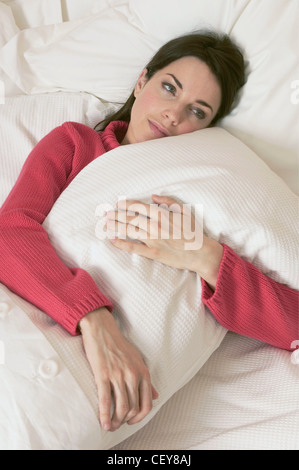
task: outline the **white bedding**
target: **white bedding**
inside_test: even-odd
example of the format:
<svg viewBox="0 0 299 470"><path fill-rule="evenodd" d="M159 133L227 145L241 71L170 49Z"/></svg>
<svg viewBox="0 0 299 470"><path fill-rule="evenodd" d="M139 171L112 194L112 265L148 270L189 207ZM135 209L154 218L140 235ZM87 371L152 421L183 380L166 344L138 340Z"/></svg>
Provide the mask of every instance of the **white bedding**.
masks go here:
<svg viewBox="0 0 299 470"><path fill-rule="evenodd" d="M299 229L295 221L297 213L297 197L274 172L245 145L222 128L213 128L185 135L117 148L88 165L74 180L57 201L44 223L48 235L59 256L70 266L82 267L88 271L104 293L115 306L114 313L124 333L142 353L150 372L152 380L159 393L159 398L148 418L152 418L166 401L195 375L221 343L227 332L212 317L201 301L201 281L194 273L173 269L140 257L121 252L110 244L102 227L103 210L112 210L119 198L151 202L151 194L169 194L196 210L199 217L203 208L203 224L206 233L233 248L244 258L253 263L269 276L294 288L298 285L299 251L298 247ZM116 444L144 425L147 420L134 428L123 427L114 434ZM98 442L99 448L105 448L105 437ZM275 219L271 213L275 206ZM201 243L198 239L189 244Z"/></svg>
<svg viewBox="0 0 299 470"><path fill-rule="evenodd" d="M177 21L180 1L174 9L174 1L90 1L85 3L86 9L82 12L82 2L40 1L41 11L25 7L25 1L0 1L0 45L8 44L0 53L6 104L0 106L0 193L2 203L10 189L29 151L41 137L54 127L67 120L79 121L93 127L105 112L119 105L100 101L92 95L103 93L99 98L119 100L150 54L164 39L201 25L211 24L226 31L242 43L250 64L250 74L237 109L220 124L256 151L293 191L298 193L298 39L297 34L298 4L297 0L253 0L221 1L215 10L209 1L184 1L184 10L180 12L180 27ZM298 449L299 404L298 391L299 379L298 356L228 332L221 345L193 379L171 398L144 428L115 447L121 449ZM27 427L25 412L43 411L43 404L32 403L31 394L43 390L44 401L50 396L55 405L55 386L44 371L44 361L49 361L56 379L63 388L74 387L74 406L72 415L64 415L64 421L72 424L73 434L69 433L62 425L49 441L49 448L83 448L93 448L99 428L95 415L93 397L89 394L91 378L78 339L71 338L56 325L34 309L2 288L0 302L1 329L5 355L0 362L0 370L5 387L1 388L1 447L6 448L35 448L40 446L33 421L27 438L22 438ZM35 42L29 42L34 36L47 37L49 30L58 33L64 21L71 20L88 27L88 15L101 12L99 20L110 15L111 24L136 29L138 36L146 37L146 42L139 43L128 67L128 59L109 64L116 72L112 74L108 89L104 82L93 88L89 80L94 71L87 67L85 76L73 74L75 88L70 90L64 83L65 75L59 75L62 60L53 53L51 67L55 67L55 56L57 61L54 77L61 91L50 81L46 90L42 78L49 74L47 69L35 69L30 65L31 78L39 87L36 94L27 96L21 82L27 76L22 73L23 59L18 63L17 35L26 34L29 39L27 45L36 55L27 53L26 60L35 58L34 66L40 66L47 44L41 41L39 54ZM5 361L19 374L25 375L28 394L19 397L10 375L5 372ZM81 366L75 368L69 353L69 340L74 342ZM78 71L77 45L74 38L68 45L76 67ZM19 355L17 363L9 353L17 340ZM33 336L40 350L27 346ZM23 319L16 325L13 320L14 313ZM155 31L152 26L157 19L162 23ZM165 36L153 35L156 30L165 31ZM86 423L85 429L78 429L77 422ZM9 393L16 393L16 402L11 401ZM96 63L91 53L92 64L101 63L99 56ZM112 438L106 442L108 447L115 443ZM32 361L26 370L26 356ZM83 406L80 410L75 405L77 400ZM71 23L63 27L74 29ZM129 46L124 52L133 53ZM82 375L87 386L82 386ZM58 407L63 408L63 400Z"/></svg>

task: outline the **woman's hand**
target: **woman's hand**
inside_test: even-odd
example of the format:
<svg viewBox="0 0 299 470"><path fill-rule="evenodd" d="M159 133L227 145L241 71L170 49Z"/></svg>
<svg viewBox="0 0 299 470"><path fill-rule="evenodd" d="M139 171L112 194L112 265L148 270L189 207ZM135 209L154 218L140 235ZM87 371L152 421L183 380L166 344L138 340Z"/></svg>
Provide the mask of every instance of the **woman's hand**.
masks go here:
<svg viewBox="0 0 299 470"><path fill-rule="evenodd" d="M196 272L209 284L211 288L215 289L218 274L223 252L222 244L204 235L202 226L186 208L169 197L153 195L152 199L155 204L145 204L139 201L118 201L117 210L107 212L106 217L107 230L110 234L110 241L118 248L157 261L174 268L185 269ZM113 233L118 234L118 238L113 238ZM129 236L130 240L124 238Z"/></svg>
<svg viewBox="0 0 299 470"><path fill-rule="evenodd" d="M80 328L83 339L84 348L94 376L98 391L99 407L99 417L101 425L105 430L115 431L124 423L135 424L142 420L152 409L152 400L158 398L158 393L151 384L149 371L145 365L139 352L121 333L111 313L105 308L101 308L86 315L80 322Z"/></svg>

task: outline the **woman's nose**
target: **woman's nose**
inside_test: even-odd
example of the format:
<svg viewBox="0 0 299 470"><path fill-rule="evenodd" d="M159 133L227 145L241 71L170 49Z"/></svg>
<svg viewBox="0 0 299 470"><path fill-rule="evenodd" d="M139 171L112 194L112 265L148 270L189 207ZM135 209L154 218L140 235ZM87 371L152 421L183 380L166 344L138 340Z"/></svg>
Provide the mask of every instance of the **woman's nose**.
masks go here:
<svg viewBox="0 0 299 470"><path fill-rule="evenodd" d="M184 118L184 112L181 106L180 106L176 104L164 110L163 115L163 117L170 121L170 125L176 126L182 122Z"/></svg>

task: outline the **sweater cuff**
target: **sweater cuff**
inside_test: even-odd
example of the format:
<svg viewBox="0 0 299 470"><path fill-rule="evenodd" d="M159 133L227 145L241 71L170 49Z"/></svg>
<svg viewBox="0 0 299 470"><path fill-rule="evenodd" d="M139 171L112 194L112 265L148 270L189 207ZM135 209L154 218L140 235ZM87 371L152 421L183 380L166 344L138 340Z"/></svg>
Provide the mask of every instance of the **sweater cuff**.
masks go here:
<svg viewBox="0 0 299 470"><path fill-rule="evenodd" d="M236 254L230 247L223 243L221 243L224 249L223 254L218 273L215 291L214 292L204 279L201 279L202 289L202 300L204 304L208 307L212 306L217 305L217 310L221 305L222 299L224 286L228 284L225 281L226 277L231 275L236 263Z"/></svg>
<svg viewBox="0 0 299 470"><path fill-rule="evenodd" d="M78 303L76 305L69 308L68 313L60 322L61 326L67 330L71 335L75 336L80 334L78 327L80 320L89 313L93 311L103 307L107 308L111 313L113 309L112 303L103 295L99 292L88 293L88 297L84 298Z"/></svg>

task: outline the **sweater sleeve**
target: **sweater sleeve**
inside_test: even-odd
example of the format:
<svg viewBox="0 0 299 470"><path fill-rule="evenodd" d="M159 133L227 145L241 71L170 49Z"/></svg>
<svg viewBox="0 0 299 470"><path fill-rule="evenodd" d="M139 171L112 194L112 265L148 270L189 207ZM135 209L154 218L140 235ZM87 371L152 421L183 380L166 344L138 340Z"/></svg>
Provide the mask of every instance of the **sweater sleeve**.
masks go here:
<svg viewBox="0 0 299 470"><path fill-rule="evenodd" d="M219 323L229 330L245 336L257 339L282 349L295 350L299 339L299 295L298 291L278 283L264 274L252 264L242 259L227 245L223 244L224 252L220 267L215 291L212 291L206 282L202 279L202 300Z"/></svg>
<svg viewBox="0 0 299 470"><path fill-rule="evenodd" d="M0 210L0 281L14 292L41 309L72 334L77 334L77 325L80 319L89 312L103 306L112 309L110 301L102 294L89 274L81 269L67 267L58 256L50 243L46 232L41 225L58 197L80 170L89 163L95 153L100 151L90 138L80 138L80 132L68 122L51 132L39 142L28 157L17 181ZM81 134L85 131L81 127Z"/></svg>

